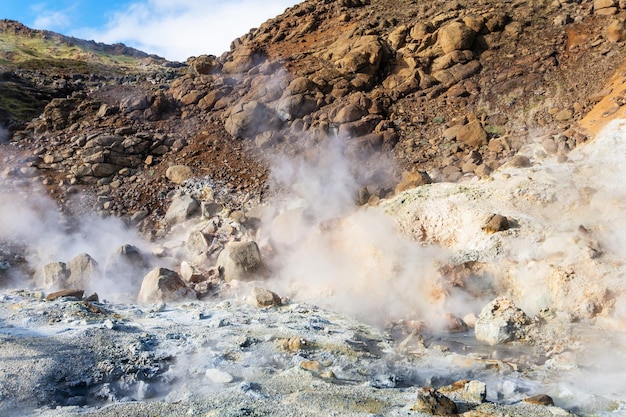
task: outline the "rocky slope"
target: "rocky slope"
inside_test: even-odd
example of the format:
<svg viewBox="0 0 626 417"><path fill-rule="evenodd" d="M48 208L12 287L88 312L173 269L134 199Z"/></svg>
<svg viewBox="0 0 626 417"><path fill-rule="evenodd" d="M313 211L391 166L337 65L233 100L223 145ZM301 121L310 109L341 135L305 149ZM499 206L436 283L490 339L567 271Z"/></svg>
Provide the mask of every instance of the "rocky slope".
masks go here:
<svg viewBox="0 0 626 417"><path fill-rule="evenodd" d="M349 152L366 160L376 160L384 153L399 163L398 171L360 179L372 192L384 197L399 179L401 170L429 172L420 181L457 181L464 177L486 176L514 154L537 131L552 134L558 153L565 154L588 137L574 125L603 96L604 82L623 61L621 9L617 3L571 2L507 2L495 8L488 2L456 2L333 2L303 2L233 42L233 49L221 57L203 56L190 59L179 73L152 59L152 70L138 68L134 75L111 77L91 85L57 89L46 97L63 96L50 102L39 119L12 129L12 142L40 157L29 161L59 200L63 200L64 189L55 186L61 181L91 188L93 193L106 193L112 200L106 212L128 216L147 208L154 224L165 209L155 190L172 189L164 174L170 164L190 165L194 176L209 178L259 198L265 184L269 155L303 153L333 133L348 138Z"/></svg>
<svg viewBox="0 0 626 417"><path fill-rule="evenodd" d="M23 101L8 110L7 134L0 146L3 165L0 195L0 277L4 286L36 289L4 292L0 314L6 363L0 394L28 414L72 415L85 412L138 415L147 413L241 415L327 413L353 414L569 415L562 407L584 415L621 413L624 407L619 366L607 366L611 354L594 342L609 335L612 354L624 351L621 228L621 125L600 133L609 120L623 117L625 3L608 0L569 2L436 2L339 0L301 3L236 40L225 55L192 57L182 65L28 29L14 22L3 22L2 33L28 54L4 53L3 99L12 104L18 90ZM50 71L24 64L34 49L19 33L61 46ZM180 378L210 384L209 394L176 387ZM74 368L59 373L55 367L71 356L78 358ZM9 378L35 366L36 376ZM34 385L42 388L27 398L21 393ZM76 69L87 66L94 74L88 77ZM39 118L26 117L43 106Z"/></svg>

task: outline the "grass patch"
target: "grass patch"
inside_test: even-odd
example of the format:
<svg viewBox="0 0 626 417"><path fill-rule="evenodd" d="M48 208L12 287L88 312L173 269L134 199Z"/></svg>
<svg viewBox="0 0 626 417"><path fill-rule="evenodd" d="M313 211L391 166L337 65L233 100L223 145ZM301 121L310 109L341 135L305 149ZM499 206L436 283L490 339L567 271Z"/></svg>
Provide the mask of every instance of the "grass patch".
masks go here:
<svg viewBox="0 0 626 417"><path fill-rule="evenodd" d="M31 120L41 114L46 103L39 98L25 92L25 88L9 82L0 82L0 113L8 114L11 119L23 121Z"/></svg>
<svg viewBox="0 0 626 417"><path fill-rule="evenodd" d="M118 74L133 71L142 72L140 64L141 58L125 55L112 54L92 48L86 41L84 45L65 41L54 36L41 35L37 36L16 35L10 32L0 32L0 64L25 69L47 70L54 69L84 73L95 72L111 74Z"/></svg>
<svg viewBox="0 0 626 417"><path fill-rule="evenodd" d="M506 132L506 127L504 126L490 125L486 125L484 129L489 136L494 137L498 137L504 135Z"/></svg>

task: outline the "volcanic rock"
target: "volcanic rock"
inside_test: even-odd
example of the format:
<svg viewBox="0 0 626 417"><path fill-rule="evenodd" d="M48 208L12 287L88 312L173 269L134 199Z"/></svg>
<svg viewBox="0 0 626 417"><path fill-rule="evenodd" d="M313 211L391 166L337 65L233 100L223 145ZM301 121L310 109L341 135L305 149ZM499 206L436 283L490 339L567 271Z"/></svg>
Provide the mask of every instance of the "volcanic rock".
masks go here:
<svg viewBox="0 0 626 417"><path fill-rule="evenodd" d="M280 126L280 121L276 113L263 104L257 101L251 101L234 107L224 123L224 127L228 133L237 138L252 137L263 132Z"/></svg>
<svg viewBox="0 0 626 417"><path fill-rule="evenodd" d="M487 233L494 233L502 231L508 230L510 226L509 221L507 217L497 214L491 214L487 219L482 229Z"/></svg>
<svg viewBox="0 0 626 417"><path fill-rule="evenodd" d="M277 306L281 305L281 298L275 293L271 291L264 288L256 287L252 289L252 297L255 302L256 306L260 307L264 307Z"/></svg>
<svg viewBox="0 0 626 417"><path fill-rule="evenodd" d="M500 344L524 338L530 323L530 318L509 299L505 297L498 297L484 307L477 319L475 326L475 335L476 339L491 345Z"/></svg>
<svg viewBox="0 0 626 417"><path fill-rule="evenodd" d="M476 149L482 146L487 145L487 134L478 120L475 120L463 126L456 132L456 136L457 140L466 144L472 148Z"/></svg>
<svg viewBox="0 0 626 417"><path fill-rule="evenodd" d="M428 175L426 172L414 171L405 171L402 173L402 177L398 184L395 188L394 192L397 194L405 190L416 187L432 183L432 179Z"/></svg>
<svg viewBox="0 0 626 417"><path fill-rule="evenodd" d="M145 304L163 301L181 301L187 299L196 299L194 290L189 289L176 272L163 268L157 267L144 276L139 293L137 297L138 302Z"/></svg>
<svg viewBox="0 0 626 417"><path fill-rule="evenodd" d="M549 396L545 394L540 394L526 398L522 401L532 404L548 406L553 406L554 404L554 400Z"/></svg>
<svg viewBox="0 0 626 417"><path fill-rule="evenodd" d="M486 400L487 392L486 384L483 382L474 380L467 382L464 386L463 391L463 397L469 401L476 403L482 403Z"/></svg>
<svg viewBox="0 0 626 417"><path fill-rule="evenodd" d="M226 372L215 368L211 368L206 370L205 374L208 379L213 383L218 384L228 384L234 380L233 376Z"/></svg>
<svg viewBox="0 0 626 417"><path fill-rule="evenodd" d="M70 275L70 271L67 266L64 262L52 262L45 265L39 273L39 277L38 281L46 288L58 288L64 286L66 282Z"/></svg>
<svg viewBox="0 0 626 417"><path fill-rule="evenodd" d="M119 288L123 288L136 281L138 276L142 276L146 273L147 263L145 257L139 248L134 245L126 244L119 247L107 257L104 270L104 276L116 284Z"/></svg>
<svg viewBox="0 0 626 417"><path fill-rule="evenodd" d="M172 201L165 215L165 220L168 225L172 225L183 222L188 219L196 213L199 207L198 201L191 196L186 194L175 196Z"/></svg>
<svg viewBox="0 0 626 417"><path fill-rule="evenodd" d="M48 301L52 301L56 300L60 298L71 297L76 298L80 300L83 296L84 292L83 290L61 290L63 291L59 291L51 293L46 296L46 300Z"/></svg>
<svg viewBox="0 0 626 417"><path fill-rule="evenodd" d="M192 177L193 171L189 166L183 165L175 165L168 168L166 172L166 176L168 179L176 184L181 184L188 179Z"/></svg>
<svg viewBox="0 0 626 417"><path fill-rule="evenodd" d="M626 21L622 20L612 20L607 29L607 39L611 42L620 42L626 39Z"/></svg>
<svg viewBox="0 0 626 417"><path fill-rule="evenodd" d="M82 253L70 260L67 266L69 268L70 274L67 281L68 285L75 287L83 286L97 278L98 270L98 263L89 255L85 253Z"/></svg>
<svg viewBox="0 0 626 417"><path fill-rule="evenodd" d="M457 414L458 410L456 404L451 400L436 390L435 389L423 387L418 390L417 400L411 408L410 410L433 415L450 415Z"/></svg>
<svg viewBox="0 0 626 417"><path fill-rule="evenodd" d="M222 270L224 280L227 282L234 280L250 280L257 277L262 268L261 254L256 243L252 241L245 242L228 242L218 256L217 263L218 267Z"/></svg>
<svg viewBox="0 0 626 417"><path fill-rule="evenodd" d="M453 22L440 29L438 38L438 42L444 53L448 53L457 50L470 50L477 34L473 29L461 22Z"/></svg>

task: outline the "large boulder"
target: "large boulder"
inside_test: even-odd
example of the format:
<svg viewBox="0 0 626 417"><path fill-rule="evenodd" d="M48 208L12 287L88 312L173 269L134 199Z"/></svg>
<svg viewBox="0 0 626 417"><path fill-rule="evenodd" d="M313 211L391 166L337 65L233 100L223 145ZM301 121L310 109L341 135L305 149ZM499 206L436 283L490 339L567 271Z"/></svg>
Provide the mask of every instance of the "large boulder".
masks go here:
<svg viewBox="0 0 626 417"><path fill-rule="evenodd" d="M192 168L186 165L174 165L169 167L166 171L166 178L175 183L176 184L181 184L188 179L192 177L193 173Z"/></svg>
<svg viewBox="0 0 626 417"><path fill-rule="evenodd" d="M318 109L317 101L312 96L304 94L295 94L283 98L277 103L276 108L277 113L281 120L284 121L301 118L309 114Z"/></svg>
<svg viewBox="0 0 626 417"><path fill-rule="evenodd" d="M143 279L138 296L138 302L146 304L163 301L179 301L196 298L194 291L187 287L185 283L176 272L165 268L157 267L148 273Z"/></svg>
<svg viewBox="0 0 626 417"><path fill-rule="evenodd" d="M135 289L138 282L138 278L144 275L148 267L148 263L145 256L136 246L129 244L124 244L118 248L112 253L107 258L104 270L104 275L105 281L115 283L118 289L127 290Z"/></svg>
<svg viewBox="0 0 626 417"><path fill-rule="evenodd" d="M256 243L251 240L246 242L231 242L227 244L218 257L217 262L217 266L222 270L223 276L225 281L240 280L250 280L255 278L262 269L261 255L258 247Z"/></svg>
<svg viewBox="0 0 626 417"><path fill-rule="evenodd" d="M420 186L432 183L432 179L430 177L426 172L413 170L414 171L406 171L402 172L401 180L397 185L394 191L396 195L403 191Z"/></svg>
<svg viewBox="0 0 626 417"><path fill-rule="evenodd" d="M197 201L190 195L182 195L173 199L165 215L165 220L168 225L173 225L185 221L198 211L199 205Z"/></svg>
<svg viewBox="0 0 626 417"><path fill-rule="evenodd" d="M246 72L250 69L266 60L266 56L265 53L252 47L242 46L234 50L230 59L230 60L223 64L222 72L229 74L234 74Z"/></svg>
<svg viewBox="0 0 626 417"><path fill-rule="evenodd" d="M38 278L39 284L46 288L60 288L66 285L66 282L70 275L70 271L67 267L66 263L62 262L52 262L47 264L39 271Z"/></svg>
<svg viewBox="0 0 626 417"><path fill-rule="evenodd" d="M371 75L377 74L382 64L388 60L391 55L389 48L377 35L366 35L355 38L341 38L328 48L321 56L322 58L332 62L343 74L350 74L361 73Z"/></svg>
<svg viewBox="0 0 626 417"><path fill-rule="evenodd" d="M456 136L457 140L469 146L474 149L478 148L482 146L487 145L488 141L487 134L478 120L475 120L461 127L457 132Z"/></svg>
<svg viewBox="0 0 626 417"><path fill-rule="evenodd" d="M448 53L457 50L464 50L471 49L473 43L477 35L475 31L462 22L453 22L439 30L438 42L444 53Z"/></svg>
<svg viewBox="0 0 626 417"><path fill-rule="evenodd" d="M349 104L339 109L337 113L334 118L334 122L338 124L353 122L358 120L368 114L367 110L364 109L359 106L353 104Z"/></svg>
<svg viewBox="0 0 626 417"><path fill-rule="evenodd" d="M252 138L262 132L279 127L281 122L277 115L274 111L258 101L250 101L234 106L231 110L230 114L225 121L224 126L228 133L237 138Z"/></svg>
<svg viewBox="0 0 626 417"><path fill-rule="evenodd" d="M490 345L500 344L524 338L531 322L530 318L507 297L498 297L484 307L476 321L475 328L475 336L477 340L484 342Z"/></svg>
<svg viewBox="0 0 626 417"><path fill-rule="evenodd" d="M215 73L221 69L221 64L215 56L211 55L201 55L195 58L193 57L188 59L187 63L191 73L195 75L203 75Z"/></svg>
<svg viewBox="0 0 626 417"><path fill-rule="evenodd" d="M72 287L79 288L84 286L96 278L98 271L98 262L94 260L91 256L85 253L81 253L68 262L68 266L70 273L68 280L68 284Z"/></svg>
<svg viewBox="0 0 626 417"><path fill-rule="evenodd" d="M127 96L121 99L119 105L120 110L125 113L130 113L137 110L144 110L151 106L151 98L144 94L132 94L134 95Z"/></svg>
<svg viewBox="0 0 626 417"><path fill-rule="evenodd" d="M415 411L431 415L456 415L458 411L456 404L450 399L433 388L425 387L418 388L418 395L415 404L411 407L411 411Z"/></svg>

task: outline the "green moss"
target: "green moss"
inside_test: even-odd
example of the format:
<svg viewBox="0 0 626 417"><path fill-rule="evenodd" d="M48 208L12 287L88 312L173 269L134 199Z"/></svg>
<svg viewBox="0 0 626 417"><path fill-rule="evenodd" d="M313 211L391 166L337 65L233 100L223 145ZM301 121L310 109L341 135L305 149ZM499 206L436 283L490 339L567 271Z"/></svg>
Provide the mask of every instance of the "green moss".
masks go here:
<svg viewBox="0 0 626 417"><path fill-rule="evenodd" d="M506 128L505 126L487 125L485 127L485 131L492 137L497 137L501 136L506 133Z"/></svg>
<svg viewBox="0 0 626 417"><path fill-rule="evenodd" d="M24 93L24 91L12 83L4 82L0 82L0 114L4 113L9 115L14 120L19 120L23 121L30 120L41 113L45 104L40 100L34 97Z"/></svg>
<svg viewBox="0 0 626 417"><path fill-rule="evenodd" d="M70 70L80 72L109 72L119 73L134 70L140 71L139 64L141 59L125 55L114 55L84 47L56 40L39 37L32 37L16 36L12 33L0 32L0 63L26 69L53 69Z"/></svg>

